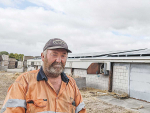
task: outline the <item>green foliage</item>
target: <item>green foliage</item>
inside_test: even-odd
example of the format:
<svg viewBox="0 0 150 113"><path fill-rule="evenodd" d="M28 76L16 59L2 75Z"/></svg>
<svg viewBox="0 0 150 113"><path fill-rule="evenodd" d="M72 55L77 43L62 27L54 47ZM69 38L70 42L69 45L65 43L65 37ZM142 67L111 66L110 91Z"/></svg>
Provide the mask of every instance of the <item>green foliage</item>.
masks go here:
<svg viewBox="0 0 150 113"><path fill-rule="evenodd" d="M14 58L19 61L23 61L24 54L20 54L14 53L16 54L10 53L9 56L9 58Z"/></svg>
<svg viewBox="0 0 150 113"><path fill-rule="evenodd" d="M12 53L10 53L9 56L9 58L15 58L15 55Z"/></svg>
<svg viewBox="0 0 150 113"><path fill-rule="evenodd" d="M20 54L18 55L19 57L19 61L23 61L24 54Z"/></svg>
<svg viewBox="0 0 150 113"><path fill-rule="evenodd" d="M19 60L19 56L16 52L14 55L14 56L16 60Z"/></svg>
<svg viewBox="0 0 150 113"><path fill-rule="evenodd" d="M8 55L10 54L6 51L2 51L1 50L0 55L4 55L2 54L7 55Z"/></svg>
<svg viewBox="0 0 150 113"><path fill-rule="evenodd" d="M15 53L14 55L14 53L10 53L10 54L6 51L1 51L0 54L1 55L5 54L3 55L9 55L9 58L14 58L19 61L23 61L24 54L19 54Z"/></svg>

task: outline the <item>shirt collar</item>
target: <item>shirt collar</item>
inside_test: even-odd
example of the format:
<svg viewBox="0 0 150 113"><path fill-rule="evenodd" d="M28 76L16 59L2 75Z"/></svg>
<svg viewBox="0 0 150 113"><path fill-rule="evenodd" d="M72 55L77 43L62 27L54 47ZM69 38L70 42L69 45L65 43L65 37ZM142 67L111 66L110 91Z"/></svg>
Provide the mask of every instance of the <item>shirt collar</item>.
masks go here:
<svg viewBox="0 0 150 113"><path fill-rule="evenodd" d="M44 72L42 67L41 67L39 72L38 73L37 77L37 81L39 81L43 80L48 81L48 79ZM63 81L68 84L69 80L69 79L63 71L61 74L61 77L62 81Z"/></svg>
<svg viewBox="0 0 150 113"><path fill-rule="evenodd" d="M63 71L61 74L62 81L63 81L68 84L69 80L69 79Z"/></svg>

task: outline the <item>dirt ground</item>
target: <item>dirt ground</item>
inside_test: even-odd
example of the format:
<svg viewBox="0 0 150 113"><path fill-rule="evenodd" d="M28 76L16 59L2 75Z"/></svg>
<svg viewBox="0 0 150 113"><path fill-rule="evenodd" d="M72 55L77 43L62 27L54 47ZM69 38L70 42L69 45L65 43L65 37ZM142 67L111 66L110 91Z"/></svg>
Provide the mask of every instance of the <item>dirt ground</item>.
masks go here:
<svg viewBox="0 0 150 113"><path fill-rule="evenodd" d="M108 95L107 91L102 91L98 89L89 88L85 88L85 89L80 90L81 93L86 107L87 113L139 113L139 112L128 109L126 109L123 107L118 106L110 104L99 99L96 97Z"/></svg>
<svg viewBox="0 0 150 113"><path fill-rule="evenodd" d="M87 113L138 113L140 112L131 111L133 110L125 109L125 108L113 105L110 104L100 100L96 97L100 96L107 95L107 93L103 91L96 89L90 88L87 88L80 90L83 97L84 102L86 106ZM21 73L14 73L0 72L0 109L2 108L3 102L5 98L8 88L15 80Z"/></svg>

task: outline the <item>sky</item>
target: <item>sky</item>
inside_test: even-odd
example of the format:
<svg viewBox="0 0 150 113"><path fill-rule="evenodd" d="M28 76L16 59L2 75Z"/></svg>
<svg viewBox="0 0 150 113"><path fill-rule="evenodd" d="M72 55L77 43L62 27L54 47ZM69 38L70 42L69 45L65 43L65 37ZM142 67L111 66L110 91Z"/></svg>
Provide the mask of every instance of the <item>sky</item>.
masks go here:
<svg viewBox="0 0 150 113"><path fill-rule="evenodd" d="M149 3L150 5L150 0L0 0L0 51L6 51L10 53L14 53L23 54L27 56L40 56L42 51L45 44L49 39L56 38L61 38L67 43L69 48L74 54L79 53L88 53L97 52L125 50L130 50L148 48L150 49L150 10Z"/></svg>

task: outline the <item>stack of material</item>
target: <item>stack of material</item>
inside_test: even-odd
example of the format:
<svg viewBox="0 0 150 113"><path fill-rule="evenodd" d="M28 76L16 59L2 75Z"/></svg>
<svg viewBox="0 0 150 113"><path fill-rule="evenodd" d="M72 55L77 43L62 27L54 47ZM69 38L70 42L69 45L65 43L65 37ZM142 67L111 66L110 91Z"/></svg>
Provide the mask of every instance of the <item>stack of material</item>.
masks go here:
<svg viewBox="0 0 150 113"><path fill-rule="evenodd" d="M8 68L8 55L0 55L0 70L2 71L6 71Z"/></svg>
<svg viewBox="0 0 150 113"><path fill-rule="evenodd" d="M18 61L18 63L17 68L20 69L23 67L23 61Z"/></svg>
<svg viewBox="0 0 150 113"><path fill-rule="evenodd" d="M8 70L9 69L15 69L15 64L17 60L14 58L9 58Z"/></svg>

